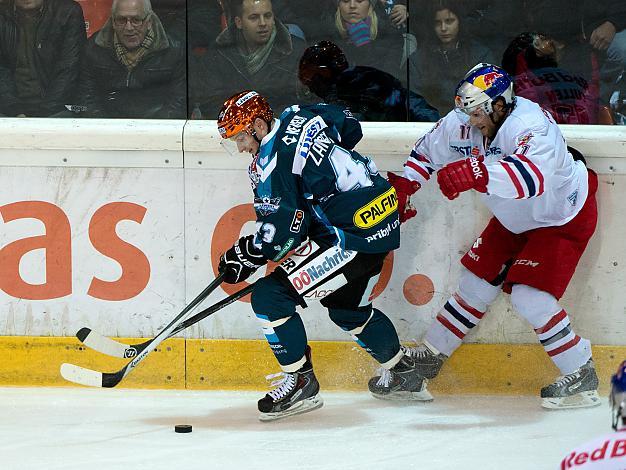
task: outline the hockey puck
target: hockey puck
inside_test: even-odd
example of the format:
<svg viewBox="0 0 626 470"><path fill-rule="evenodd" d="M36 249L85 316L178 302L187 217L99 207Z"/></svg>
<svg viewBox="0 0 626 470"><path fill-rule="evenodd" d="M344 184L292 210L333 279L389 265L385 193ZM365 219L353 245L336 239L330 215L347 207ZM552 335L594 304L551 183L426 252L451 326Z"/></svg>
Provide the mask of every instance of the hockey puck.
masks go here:
<svg viewBox="0 0 626 470"><path fill-rule="evenodd" d="M174 429L176 433L191 433L192 431L192 426L190 425L175 425L175 427Z"/></svg>

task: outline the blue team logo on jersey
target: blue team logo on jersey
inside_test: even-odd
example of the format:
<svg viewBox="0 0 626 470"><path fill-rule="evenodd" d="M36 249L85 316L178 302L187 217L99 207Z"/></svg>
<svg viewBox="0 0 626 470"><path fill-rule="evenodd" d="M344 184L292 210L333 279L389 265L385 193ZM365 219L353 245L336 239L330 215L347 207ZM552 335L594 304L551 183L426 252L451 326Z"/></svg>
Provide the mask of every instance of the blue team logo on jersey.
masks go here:
<svg viewBox="0 0 626 470"><path fill-rule="evenodd" d="M449 145L451 150L451 151L456 152L462 155L462 156L469 157L471 154L472 146L468 145L468 141L462 142L464 141L451 141Z"/></svg>
<svg viewBox="0 0 626 470"><path fill-rule="evenodd" d="M490 147L486 150L485 154L485 158L486 157L494 155L496 156L498 155L502 155L503 152L502 152L501 148L497 147Z"/></svg>
<svg viewBox="0 0 626 470"><path fill-rule="evenodd" d="M254 197L254 208L256 212L262 216L267 216L274 213L278 211L281 199L280 197L273 198L266 196L262 197Z"/></svg>

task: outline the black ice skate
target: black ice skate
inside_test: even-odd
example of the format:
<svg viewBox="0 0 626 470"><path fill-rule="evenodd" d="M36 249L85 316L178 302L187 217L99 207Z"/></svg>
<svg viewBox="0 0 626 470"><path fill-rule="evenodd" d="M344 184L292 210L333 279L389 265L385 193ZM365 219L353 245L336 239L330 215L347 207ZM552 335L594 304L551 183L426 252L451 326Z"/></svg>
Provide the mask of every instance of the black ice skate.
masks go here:
<svg viewBox="0 0 626 470"><path fill-rule="evenodd" d="M281 372L267 378L282 377L277 381L272 383L276 388L268 393L265 397L258 401L259 417L260 421L271 421L294 415L308 412L322 407L323 401L319 394L319 384L313 372L310 347L307 345L306 354L307 361L298 371L291 373Z"/></svg>
<svg viewBox="0 0 626 470"><path fill-rule="evenodd" d="M428 379L432 379L437 376L444 362L449 357L441 353L428 343L424 343L414 348L407 348L408 354L415 360L415 369L418 374Z"/></svg>
<svg viewBox="0 0 626 470"><path fill-rule="evenodd" d="M381 375L371 378L368 383L368 387L372 395L377 398L387 400L418 401L432 401L433 398L426 388L427 380L418 373L416 369L416 364L408 349L402 347L404 354L400 361L390 370L381 369Z"/></svg>
<svg viewBox="0 0 626 470"><path fill-rule="evenodd" d="M600 404L600 400L597 392L599 382L595 370L593 361L591 358L589 361L574 372L560 377L553 383L541 389L542 407L550 409L560 409L571 408L592 407Z"/></svg>

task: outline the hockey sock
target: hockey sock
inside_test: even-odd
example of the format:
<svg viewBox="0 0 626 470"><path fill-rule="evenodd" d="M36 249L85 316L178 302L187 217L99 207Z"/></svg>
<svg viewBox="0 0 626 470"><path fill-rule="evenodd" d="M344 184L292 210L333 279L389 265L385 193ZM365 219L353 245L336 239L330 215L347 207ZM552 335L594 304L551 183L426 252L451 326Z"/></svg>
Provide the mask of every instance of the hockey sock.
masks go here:
<svg viewBox="0 0 626 470"><path fill-rule="evenodd" d="M272 321L264 314L255 314L262 324L263 332L275 356L284 372L294 372L301 368L306 361L305 352L307 341L305 329L300 316L296 313L290 317Z"/></svg>
<svg viewBox="0 0 626 470"><path fill-rule="evenodd" d="M575 371L588 361L591 357L591 346L590 341L579 336L572 329L569 318L565 310L562 309L551 317L549 321L540 328L535 328L535 331L545 351L559 369L563 375L569 374Z"/></svg>
<svg viewBox="0 0 626 470"><path fill-rule="evenodd" d="M446 356L450 356L461 344L466 335L473 327L477 325L484 315L485 311L481 311L471 306L457 293L449 298L437 315L435 321L430 327L426 335L425 340Z"/></svg>
<svg viewBox="0 0 626 470"><path fill-rule="evenodd" d="M514 307L533 327L545 351L559 369L563 375L569 374L577 370L591 358L591 345L589 341L575 334L571 325L569 317L564 309L558 304L557 299L547 292L525 285L519 284L512 287L511 298Z"/></svg>
<svg viewBox="0 0 626 470"><path fill-rule="evenodd" d="M462 268L457 291L454 295L450 297L439 313L427 332L425 340L446 356L450 356L460 345L467 334L482 318L488 307L496 298L501 290L501 286L494 286L465 268Z"/></svg>

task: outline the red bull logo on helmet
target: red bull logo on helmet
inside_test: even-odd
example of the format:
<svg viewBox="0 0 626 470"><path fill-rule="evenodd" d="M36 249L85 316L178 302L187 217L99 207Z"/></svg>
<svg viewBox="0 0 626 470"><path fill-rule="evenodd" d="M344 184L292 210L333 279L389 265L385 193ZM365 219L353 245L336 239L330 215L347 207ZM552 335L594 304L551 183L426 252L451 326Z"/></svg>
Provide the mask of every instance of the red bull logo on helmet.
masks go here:
<svg viewBox="0 0 626 470"><path fill-rule="evenodd" d="M483 90L486 90L491 87L494 82L499 78L503 77L503 74L493 71L478 76L474 79L473 84L477 87Z"/></svg>

